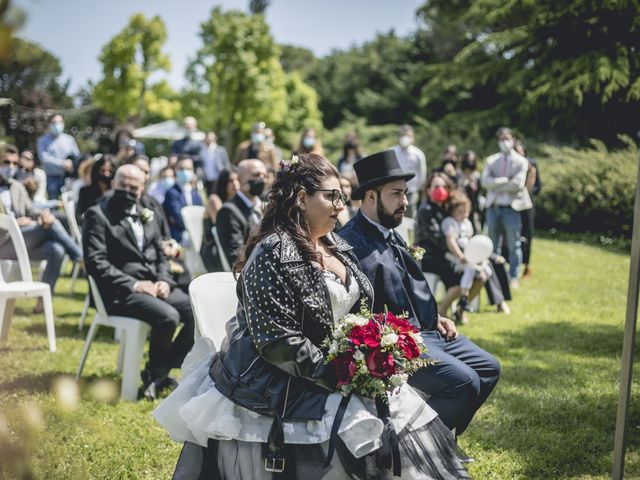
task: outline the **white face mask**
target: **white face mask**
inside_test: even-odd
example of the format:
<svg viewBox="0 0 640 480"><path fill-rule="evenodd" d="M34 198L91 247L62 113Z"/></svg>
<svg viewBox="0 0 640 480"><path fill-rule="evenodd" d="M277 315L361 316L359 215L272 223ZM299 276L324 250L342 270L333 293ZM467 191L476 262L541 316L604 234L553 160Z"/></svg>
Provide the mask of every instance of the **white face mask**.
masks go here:
<svg viewBox="0 0 640 480"><path fill-rule="evenodd" d="M406 149L407 148L412 144L411 138L407 135L404 135L399 138L399 143L401 147Z"/></svg>
<svg viewBox="0 0 640 480"><path fill-rule="evenodd" d="M512 140L508 140L504 139L506 140L500 140L498 143L499 148L502 153L507 153L511 151L513 147L513 142Z"/></svg>

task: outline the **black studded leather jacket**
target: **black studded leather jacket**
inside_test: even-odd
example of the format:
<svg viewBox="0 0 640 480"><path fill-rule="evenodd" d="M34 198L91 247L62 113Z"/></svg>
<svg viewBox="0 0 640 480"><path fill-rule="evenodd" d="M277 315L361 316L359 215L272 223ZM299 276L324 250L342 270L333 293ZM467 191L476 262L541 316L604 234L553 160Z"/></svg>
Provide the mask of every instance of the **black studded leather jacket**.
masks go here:
<svg viewBox="0 0 640 480"><path fill-rule="evenodd" d="M209 373L219 391L237 404L256 412L272 416L277 412L281 418L291 420L318 420L322 418L328 394L334 391L337 381L334 369L324 364L325 352L321 347L322 342L330 335L333 323L330 295L321 269L304 260L291 237L284 231L267 236L256 246L239 277L237 287L239 303L236 315L226 326L227 339L214 359ZM352 246L331 232L325 239L335 245L338 257L350 270L360 287L361 297L371 309L373 301L373 292L370 282L357 266L357 261L350 251ZM353 312L359 310L360 301L354 305Z"/></svg>

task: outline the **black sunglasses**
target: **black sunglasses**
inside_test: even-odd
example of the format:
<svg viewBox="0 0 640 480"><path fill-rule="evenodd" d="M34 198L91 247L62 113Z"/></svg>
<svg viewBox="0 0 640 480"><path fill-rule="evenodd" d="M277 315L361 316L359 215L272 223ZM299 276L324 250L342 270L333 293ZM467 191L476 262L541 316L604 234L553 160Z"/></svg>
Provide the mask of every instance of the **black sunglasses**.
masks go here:
<svg viewBox="0 0 640 480"><path fill-rule="evenodd" d="M334 206L338 206L338 201L340 200L345 207L347 205L348 197L343 193L339 190L335 189L319 189L315 191L323 192L327 192L332 194L330 199Z"/></svg>

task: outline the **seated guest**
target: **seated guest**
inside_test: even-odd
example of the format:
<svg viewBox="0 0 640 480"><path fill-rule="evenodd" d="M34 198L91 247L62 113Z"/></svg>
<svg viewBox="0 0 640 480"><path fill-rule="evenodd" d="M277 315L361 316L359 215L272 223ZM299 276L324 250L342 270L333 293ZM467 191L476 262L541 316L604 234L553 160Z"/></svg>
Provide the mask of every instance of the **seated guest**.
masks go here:
<svg viewBox="0 0 640 480"><path fill-rule="evenodd" d="M97 154L94 156L86 154L84 159L80 161L78 168L78 178L73 180L70 188L73 194L73 200L76 205L78 202L80 189L91 184L91 170L96 160L102 157L102 154Z"/></svg>
<svg viewBox="0 0 640 480"><path fill-rule="evenodd" d="M79 190L78 202L76 208L76 217L79 224L82 224L82 218L85 212L91 207L97 204L99 200L106 192L110 190L114 171L114 160L112 155L107 154L102 156L92 165L91 172L91 183Z"/></svg>
<svg viewBox="0 0 640 480"><path fill-rule="evenodd" d="M408 251L404 242L393 230L400 224L408 206L407 183L415 175L402 170L394 150L388 150L364 158L354 164L360 186L353 193L353 197L363 201L359 213L340 231L340 235L351 245L363 271L372 283L375 294L373 311L383 311L386 306L392 312L408 312L410 322L421 330L421 335L428 349L429 357L440 360L436 364L419 370L410 377L409 384L429 395L428 404L436 411L447 426L459 435L466 429L478 408L484 403L496 385L500 375L500 366L495 358L458 333L452 321L439 315L436 302L419 265Z"/></svg>
<svg viewBox="0 0 640 480"><path fill-rule="evenodd" d="M87 273L94 278L109 314L136 318L151 325L149 360L144 370L142 394L148 398L156 398L159 390L173 383L168 375L171 369L179 367L193 343L194 327L193 316L188 296L181 290L176 288L169 271L169 264L161 246L161 237L158 229L150 219L141 215L142 207L139 202L144 186L144 173L135 165L122 165L116 172L114 180L114 192L86 211L83 229L83 246L85 254ZM173 340L175 330L180 322L184 324L177 337Z"/></svg>
<svg viewBox="0 0 640 480"><path fill-rule="evenodd" d="M176 166L176 183L166 193L163 208L168 221L172 237L178 242L183 245L188 245L188 235L181 214L182 208L189 205L204 205L197 189L193 188L194 174L194 168L193 161L188 157L180 157Z"/></svg>
<svg viewBox="0 0 640 480"><path fill-rule="evenodd" d="M21 152L19 160L19 169L15 179L23 183L32 201L36 204L43 205L47 203L46 188L46 173L40 168L36 167L34 156L30 150L25 150Z"/></svg>
<svg viewBox="0 0 640 480"><path fill-rule="evenodd" d="M341 191L346 199L346 208L339 212L337 221L333 231L337 233L357 212L359 210L353 206L351 200L353 187L350 179L345 176L341 176L339 180L341 189Z"/></svg>
<svg viewBox="0 0 640 480"><path fill-rule="evenodd" d="M224 170L221 172L216 185L216 192L209 195L204 218L204 236L201 251L201 255L204 265L208 272L222 271L222 265L216 243L211 229L217 224L217 216L224 203L235 196L239 189L239 184L237 171L235 167L229 170Z"/></svg>
<svg viewBox="0 0 640 480"><path fill-rule="evenodd" d="M175 185L175 172L172 166L164 166L158 174L158 180L152 183L149 187L149 195L162 205L164 202L167 191Z"/></svg>
<svg viewBox="0 0 640 480"><path fill-rule="evenodd" d="M454 300L459 297L461 292L460 288L461 272L456 272L450 263L445 257L447 249L445 236L442 231L442 222L448 214L450 195L456 188L447 175L441 172L434 172L428 177L424 191L424 199L418 208L415 232L415 243L426 250L422 260L422 271L430 273L436 273L445 286L446 292L439 305L439 314L445 316Z"/></svg>
<svg viewBox="0 0 640 480"><path fill-rule="evenodd" d="M0 213L10 214L14 216L20 228L31 260L48 260L41 279L50 285L53 294L55 289L55 285L60 273L61 264L66 253L74 262L82 260L82 251L66 231L60 222L47 210L38 210L33 205L24 186L13 178L17 172L19 156L17 148L12 145L5 145L0 154ZM0 258L9 259L17 259L11 240L7 234L3 234L0 240ZM41 298L34 311L38 313L43 311Z"/></svg>
<svg viewBox="0 0 640 480"><path fill-rule="evenodd" d="M262 216L260 198L265 186L266 168L262 161L255 159L241 160L238 166L238 174L240 187L236 195L224 204L218 213L217 220L217 228L224 254L230 265L234 264L240 249L244 244L251 229L260 223Z"/></svg>

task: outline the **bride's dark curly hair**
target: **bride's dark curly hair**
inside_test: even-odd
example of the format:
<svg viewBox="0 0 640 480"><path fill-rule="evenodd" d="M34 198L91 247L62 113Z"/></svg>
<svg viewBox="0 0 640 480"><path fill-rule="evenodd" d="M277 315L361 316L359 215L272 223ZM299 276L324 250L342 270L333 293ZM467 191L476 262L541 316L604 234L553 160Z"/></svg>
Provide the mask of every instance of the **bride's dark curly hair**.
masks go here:
<svg viewBox="0 0 640 480"><path fill-rule="evenodd" d="M262 239L279 230L286 231L292 238L306 261L320 261L320 256L316 251L309 238L309 227L297 201L298 192L305 191L310 195L321 188L321 183L331 177L340 178L339 172L326 158L317 154L310 153L297 155L297 163L291 164L283 164L269 193L263 219L260 225L252 230L233 268L234 273L239 273L242 269L254 248Z"/></svg>

